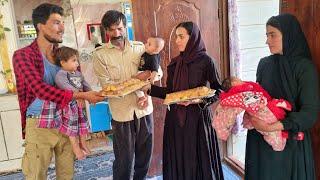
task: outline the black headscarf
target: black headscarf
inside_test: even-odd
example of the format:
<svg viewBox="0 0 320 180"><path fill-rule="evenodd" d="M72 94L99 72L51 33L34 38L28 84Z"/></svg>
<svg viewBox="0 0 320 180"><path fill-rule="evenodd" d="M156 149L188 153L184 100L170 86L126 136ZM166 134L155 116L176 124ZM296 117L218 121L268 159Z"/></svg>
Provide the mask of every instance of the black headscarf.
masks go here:
<svg viewBox="0 0 320 180"><path fill-rule="evenodd" d="M189 81L188 64L200 58L204 55L206 54L206 50L205 45L201 37L201 35L200 31L198 27L195 23L193 23L192 30L184 52L180 52L180 55L172 59L170 65L172 64L176 64L176 65L173 78L173 92L189 89ZM186 107L184 106L178 105L177 108L177 114L180 125L183 126L185 122L186 116Z"/></svg>
<svg viewBox="0 0 320 180"><path fill-rule="evenodd" d="M268 21L267 24L280 30L282 34L283 51L283 55L277 54L272 56L278 59L280 74L281 81L284 89L283 90L286 101L287 99L293 106L293 112L296 108L295 103L297 98L298 92L298 86L293 73L291 64L292 64L296 61L303 59L307 59L311 60L311 53L304 34L296 17L290 14L282 14L280 15L271 17Z"/></svg>

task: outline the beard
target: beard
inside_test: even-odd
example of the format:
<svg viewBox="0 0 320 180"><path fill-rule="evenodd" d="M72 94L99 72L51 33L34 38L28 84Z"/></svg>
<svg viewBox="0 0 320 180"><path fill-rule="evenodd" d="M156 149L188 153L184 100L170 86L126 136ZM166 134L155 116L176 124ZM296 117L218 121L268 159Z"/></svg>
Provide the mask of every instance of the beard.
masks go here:
<svg viewBox="0 0 320 180"><path fill-rule="evenodd" d="M64 41L62 39L58 39L51 37L47 34L44 34L44 38L51 43L55 44L57 43L61 43Z"/></svg>

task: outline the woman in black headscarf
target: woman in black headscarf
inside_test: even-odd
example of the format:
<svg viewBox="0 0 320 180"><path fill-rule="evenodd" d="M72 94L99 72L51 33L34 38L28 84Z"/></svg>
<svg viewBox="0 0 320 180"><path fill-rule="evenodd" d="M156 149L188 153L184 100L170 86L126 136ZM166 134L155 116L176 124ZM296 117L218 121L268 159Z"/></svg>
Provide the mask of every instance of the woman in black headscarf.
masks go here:
<svg viewBox="0 0 320 180"><path fill-rule="evenodd" d="M310 130L315 123L319 112L319 84L318 75L315 66L312 61L308 45L299 23L293 15L287 14L274 16L269 19L266 25L267 43L272 55L261 59L257 69L257 80L270 94L274 98L282 98L287 100L292 104L293 110L289 112L284 120L270 125L264 123L252 117L246 117L250 118L256 130L251 130L248 131L247 138L245 168L245 179L250 180L268 180L272 179L277 180L315 180L315 175ZM284 150L280 152L273 151L271 147L265 142L262 135L256 131L257 130L266 131L286 130L290 133Z"/></svg>
<svg viewBox="0 0 320 180"><path fill-rule="evenodd" d="M167 111L165 120L163 146L163 178L166 180L193 180L214 179L218 180L223 179L221 164L218 145L216 134L211 125L211 111L208 105L215 101L216 97L205 99L205 103L195 104L184 103L176 105L170 105L170 110ZM151 96L158 97L164 99L167 93L170 93L202 86L206 86L209 81L211 89L220 90L220 84L213 60L207 55L205 46L200 33L199 29L196 24L189 22L182 22L176 28L176 43L180 52L180 55L172 59L167 68L167 88L152 85L151 90Z"/></svg>

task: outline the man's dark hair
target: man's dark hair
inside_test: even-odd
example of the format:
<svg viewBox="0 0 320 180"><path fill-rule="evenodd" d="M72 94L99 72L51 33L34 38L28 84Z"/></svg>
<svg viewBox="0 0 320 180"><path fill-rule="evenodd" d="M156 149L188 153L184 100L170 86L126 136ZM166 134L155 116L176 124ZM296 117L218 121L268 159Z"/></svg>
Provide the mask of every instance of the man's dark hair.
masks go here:
<svg viewBox="0 0 320 180"><path fill-rule="evenodd" d="M102 26L106 29L108 29L113 25L119 25L122 20L124 27L126 27L126 18L124 14L118 11L114 10L110 10L106 12L103 17L101 21Z"/></svg>
<svg viewBox="0 0 320 180"><path fill-rule="evenodd" d="M38 6L33 10L32 17L33 24L36 29L37 33L38 31L37 24L41 23L42 24L46 24L47 20L48 20L50 15L53 14L58 14L62 16L63 16L64 11L63 8L57 5L52 4L48 3L43 3Z"/></svg>
<svg viewBox="0 0 320 180"><path fill-rule="evenodd" d="M193 22L189 21L187 22L183 22L179 23L176 27L176 29L180 27L182 27L186 29L189 36L190 35L191 35L193 27Z"/></svg>

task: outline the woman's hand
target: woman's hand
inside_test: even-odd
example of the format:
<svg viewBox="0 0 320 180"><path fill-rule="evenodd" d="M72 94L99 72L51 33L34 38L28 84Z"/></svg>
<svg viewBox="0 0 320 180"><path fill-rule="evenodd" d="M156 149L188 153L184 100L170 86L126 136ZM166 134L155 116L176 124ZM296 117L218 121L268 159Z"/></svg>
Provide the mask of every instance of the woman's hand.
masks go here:
<svg viewBox="0 0 320 180"><path fill-rule="evenodd" d="M179 102L177 102L178 105L189 106L187 105L194 104L198 104L204 101L201 100L203 99L196 99L192 100Z"/></svg>
<svg viewBox="0 0 320 180"><path fill-rule="evenodd" d="M250 121L253 127L257 130L267 132L273 131L271 129L272 124L269 124L260 119L259 119L255 117L251 116L250 119Z"/></svg>
<svg viewBox="0 0 320 180"><path fill-rule="evenodd" d="M243 118L249 119L253 127L257 130L267 132L280 131L284 129L282 123L278 122L280 121L270 124L269 124L262 120L256 117L252 116L247 113L244 114L245 117Z"/></svg>
<svg viewBox="0 0 320 180"><path fill-rule="evenodd" d="M145 71L141 72L138 74L132 77L143 81L146 81L150 79L152 74L151 71Z"/></svg>
<svg viewBox="0 0 320 180"><path fill-rule="evenodd" d="M187 106L191 104L191 102L189 101L182 101L184 102L179 102L177 103L178 105Z"/></svg>

